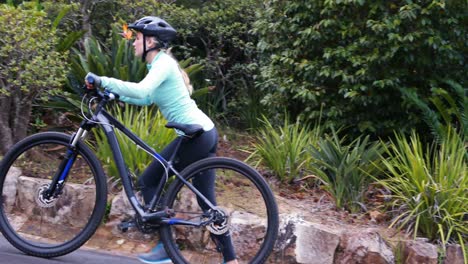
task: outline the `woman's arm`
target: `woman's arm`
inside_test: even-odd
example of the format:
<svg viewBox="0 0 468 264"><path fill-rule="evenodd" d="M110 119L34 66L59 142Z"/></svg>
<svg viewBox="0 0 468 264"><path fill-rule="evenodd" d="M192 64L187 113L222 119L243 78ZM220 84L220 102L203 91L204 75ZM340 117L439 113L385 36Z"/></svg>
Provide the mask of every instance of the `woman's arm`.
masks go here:
<svg viewBox="0 0 468 264"><path fill-rule="evenodd" d="M124 97L127 97L132 99L142 99L147 100L152 97L156 88L168 77L169 69L171 67L164 67L164 65L154 65L143 80L138 83L122 81L114 78L106 77L101 77L101 86Z"/></svg>
<svg viewBox="0 0 468 264"><path fill-rule="evenodd" d="M138 99L124 96L120 96L119 99L119 100L124 102L127 103L136 105L145 106L152 104L152 102L149 97L144 98L142 99Z"/></svg>

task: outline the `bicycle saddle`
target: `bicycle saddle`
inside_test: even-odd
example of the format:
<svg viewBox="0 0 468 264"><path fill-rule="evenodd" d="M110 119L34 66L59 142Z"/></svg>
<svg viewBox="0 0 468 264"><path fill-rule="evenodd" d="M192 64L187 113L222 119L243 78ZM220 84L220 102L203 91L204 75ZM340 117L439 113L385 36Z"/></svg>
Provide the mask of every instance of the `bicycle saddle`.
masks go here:
<svg viewBox="0 0 468 264"><path fill-rule="evenodd" d="M168 122L165 126L168 128L174 128L179 130L183 132L187 137L194 138L202 134L204 131L202 126L197 124L184 124L172 122Z"/></svg>

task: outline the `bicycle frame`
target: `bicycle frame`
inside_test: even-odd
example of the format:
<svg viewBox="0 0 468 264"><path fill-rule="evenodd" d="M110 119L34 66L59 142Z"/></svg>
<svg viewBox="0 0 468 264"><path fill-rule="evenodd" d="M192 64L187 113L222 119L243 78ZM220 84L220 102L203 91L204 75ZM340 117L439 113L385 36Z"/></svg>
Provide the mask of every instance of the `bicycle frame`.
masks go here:
<svg viewBox="0 0 468 264"><path fill-rule="evenodd" d="M99 123L104 131L113 154L113 158L123 185L126 194L134 210L141 218L145 222L151 220L160 220L161 223L200 226L204 223L197 223L180 220L175 220L165 219L172 214L165 209L159 211L155 211L158 202L161 196L162 188L167 182L167 177L170 171L193 192L208 205L210 209L216 210L214 205L189 182L185 180L182 176L173 166L173 161L183 139L183 135L178 137L179 142L175 150L168 161L164 158L141 139L128 129L105 110L104 108L108 101L113 100L112 96L103 96L91 119L83 121L74 136L70 145L69 151L73 151L78 142L84 139L89 131ZM133 190L131 178L127 170L117 137L115 132L115 128L119 130L137 146L159 161L165 167L166 171L161 180L149 206L145 208L138 200ZM67 174L67 169L69 166L70 161L65 159L61 166L59 171L54 178L61 175L57 182L64 181L63 174ZM62 165L67 162L67 165ZM72 156L72 163L74 158Z"/></svg>

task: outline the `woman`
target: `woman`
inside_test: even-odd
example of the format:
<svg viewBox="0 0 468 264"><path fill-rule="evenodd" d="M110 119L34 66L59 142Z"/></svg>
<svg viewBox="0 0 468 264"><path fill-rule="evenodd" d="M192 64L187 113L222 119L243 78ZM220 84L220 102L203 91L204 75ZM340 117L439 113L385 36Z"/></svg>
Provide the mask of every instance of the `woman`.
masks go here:
<svg viewBox="0 0 468 264"><path fill-rule="evenodd" d="M199 109L194 101L190 98L191 86L187 76L180 68L177 62L165 52L169 42L175 38L176 32L167 22L157 17L143 17L127 27L137 32L134 43L135 55L147 63L148 73L143 80L138 83L127 82L112 78L98 76L92 73L88 73L85 79L88 89L92 89L96 86L101 86L112 92L120 95L119 100L130 104L143 105L156 104L166 119L171 122L186 124L197 124L203 127L204 133L193 139L184 140L177 154L175 166L179 171L195 161L205 158L215 156L218 136L213 122ZM164 171L158 161L153 161L140 177L139 181L145 202L149 203ZM171 263L165 251L163 246L159 243L151 252L137 256L141 261L147 263ZM214 173L209 172L202 177L203 181L193 182L210 201L215 202L214 187ZM223 256L226 263L237 263L235 254L230 235L215 236L221 244L223 249ZM173 141L160 153L165 159L169 159L177 142ZM94 78L94 85L86 81L89 76Z"/></svg>

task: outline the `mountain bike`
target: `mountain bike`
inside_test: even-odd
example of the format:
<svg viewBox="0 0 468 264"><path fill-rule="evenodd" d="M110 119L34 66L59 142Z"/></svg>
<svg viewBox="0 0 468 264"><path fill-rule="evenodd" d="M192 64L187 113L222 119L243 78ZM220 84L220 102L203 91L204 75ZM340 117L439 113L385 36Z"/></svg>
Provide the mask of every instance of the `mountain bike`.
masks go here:
<svg viewBox="0 0 468 264"><path fill-rule="evenodd" d="M174 263L222 263L221 245L215 240L213 235L230 234L240 263L262 263L266 261L273 248L278 232L278 211L274 196L268 184L256 170L241 161L223 157L206 158L190 165L180 172L173 168L177 150L166 160L121 123L106 110L112 101L118 101L118 95L105 90L94 90L83 95L81 111L84 118L76 132L72 134L57 132L41 132L27 137L16 144L7 152L0 164L0 231L13 246L27 254L40 257L51 258L67 254L77 249L89 240L103 221L107 206L107 179L102 166L95 153L89 136L92 129L103 129L113 155L113 160L117 168L123 189L135 213L132 220L120 223L119 227L123 232L132 226L145 233L159 232L159 236ZM152 200L146 205L138 195L138 187L123 158L121 146L116 135L117 130L127 137L140 149L162 164L165 170ZM207 170L214 170L216 175L215 185L216 203L211 203L191 182ZM178 143L203 133L201 126L167 123L166 127L178 130ZM199 203L204 203L208 209L202 210ZM87 104L89 112L85 113Z"/></svg>

